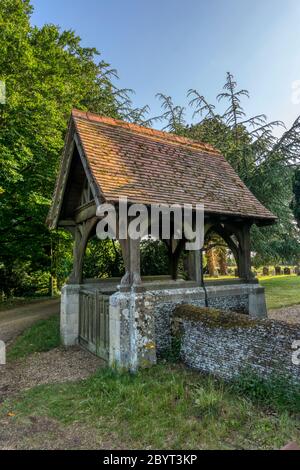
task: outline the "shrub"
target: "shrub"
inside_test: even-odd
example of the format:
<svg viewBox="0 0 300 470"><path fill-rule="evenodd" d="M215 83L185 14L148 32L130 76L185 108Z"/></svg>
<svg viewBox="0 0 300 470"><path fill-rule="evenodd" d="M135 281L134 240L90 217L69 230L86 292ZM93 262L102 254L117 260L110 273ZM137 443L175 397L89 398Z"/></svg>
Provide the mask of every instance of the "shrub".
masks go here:
<svg viewBox="0 0 300 470"><path fill-rule="evenodd" d="M205 386L197 387L195 390L194 397L194 401L197 409L200 415L205 416L214 417L220 414L223 404L224 399L224 395L222 387L217 387L216 383L213 379L209 379Z"/></svg>
<svg viewBox="0 0 300 470"><path fill-rule="evenodd" d="M262 378L260 377L252 371L244 370L237 378L232 381L231 386L232 391L251 399L254 402L277 411L287 411L294 414L300 412L300 387L292 382L283 375L271 375L267 378Z"/></svg>

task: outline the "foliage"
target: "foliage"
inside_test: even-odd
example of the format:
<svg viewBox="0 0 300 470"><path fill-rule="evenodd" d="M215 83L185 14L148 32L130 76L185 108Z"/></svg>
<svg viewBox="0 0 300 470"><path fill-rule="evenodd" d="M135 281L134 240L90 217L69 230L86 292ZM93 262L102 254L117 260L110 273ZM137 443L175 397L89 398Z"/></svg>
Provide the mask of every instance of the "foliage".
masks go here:
<svg viewBox="0 0 300 470"><path fill-rule="evenodd" d="M50 234L50 267L49 278L52 274L52 278L56 280L57 284L57 289L60 289L65 282L69 275L72 270L73 262L73 239L70 233L63 231L52 231ZM49 282L52 281L50 277Z"/></svg>
<svg viewBox="0 0 300 470"><path fill-rule="evenodd" d="M232 384L232 390L240 395L243 395L252 400L253 402L271 409L279 411L287 411L296 414L300 412L300 392L299 385L290 382L285 376L273 375L267 378L258 377L253 371L244 370L237 379L234 380Z"/></svg>
<svg viewBox="0 0 300 470"><path fill-rule="evenodd" d="M294 195L291 206L296 220L299 228L300 228L300 168L297 168L295 172L294 178L293 191Z"/></svg>
<svg viewBox="0 0 300 470"><path fill-rule="evenodd" d="M142 240L141 243L141 271L142 275L165 275L169 273L168 258L167 249L165 245L162 241L154 240Z"/></svg>
<svg viewBox="0 0 300 470"><path fill-rule="evenodd" d="M225 397L224 389L220 383L220 387L216 386L216 382L212 379L208 379L205 387L203 386L199 386L195 388L195 404L200 415L207 417L215 418L221 414Z"/></svg>
<svg viewBox="0 0 300 470"><path fill-rule="evenodd" d="M300 161L300 117L296 119L291 128L284 131L281 137L276 137L273 130L277 127L285 127L281 121L268 122L264 114L248 118L242 104L242 100L249 98L248 90L240 89L232 74L228 73L223 91L217 97L219 111L196 90L188 90L189 106L194 109L193 117L197 121L188 125L184 119L186 108L174 105L170 96L159 94L158 96L162 103L162 114L157 118L166 121L165 129L175 133L214 145L226 158L238 173L241 178L258 199L278 217L279 221L275 226L263 228L252 227L253 250L257 253L257 264L262 263L280 261L290 263L296 263L300 257L299 232L296 227L290 206L293 195L292 190L295 171ZM223 101L227 103L224 111L221 107ZM298 187L295 181L294 189Z"/></svg>
<svg viewBox="0 0 300 470"><path fill-rule="evenodd" d="M120 244L109 239L101 240L94 238L88 244L84 260L83 274L85 278L100 278L121 277L124 273L124 267Z"/></svg>
<svg viewBox="0 0 300 470"><path fill-rule="evenodd" d="M29 328L22 334L18 337L12 346L8 351L8 359L17 359L22 358L34 353L39 352L48 351L59 346L60 344L59 321L59 316L55 315L48 319L39 321Z"/></svg>
<svg viewBox="0 0 300 470"><path fill-rule="evenodd" d="M99 240L95 238L88 243L84 260L83 274L85 278L98 278L121 277L124 273L124 263L120 245L118 241L106 240ZM146 276L149 275L161 275L168 274L169 269L168 262L167 249L163 242L152 240L142 240L140 248L141 252L141 274Z"/></svg>
<svg viewBox="0 0 300 470"><path fill-rule="evenodd" d="M159 356L161 360L166 361L173 364L181 362L180 361L181 357L182 335L182 331L178 331L174 332L173 330L171 337L171 342L170 347L165 349L161 351Z"/></svg>
<svg viewBox="0 0 300 470"><path fill-rule="evenodd" d="M72 31L61 31L56 25L46 24L40 28L31 26L30 17L33 9L29 0L2 0L0 4L0 80L6 83L6 104L0 104L0 244L1 250L0 261L1 277L5 279L0 288L5 295L16 295L26 287L22 282L22 272L31 277L38 271L43 271L58 278L58 285L62 282L70 265L71 245L65 235L57 234L51 235L45 225L45 221L53 191L69 115L72 107L96 112L103 115L131 120L141 119L148 109L137 110L131 107L130 90L118 89L113 82L117 77L116 72L108 63L99 59L99 54L96 49L83 47L80 38ZM34 287L34 282L29 287L30 292ZM67 256L62 257L63 249Z"/></svg>

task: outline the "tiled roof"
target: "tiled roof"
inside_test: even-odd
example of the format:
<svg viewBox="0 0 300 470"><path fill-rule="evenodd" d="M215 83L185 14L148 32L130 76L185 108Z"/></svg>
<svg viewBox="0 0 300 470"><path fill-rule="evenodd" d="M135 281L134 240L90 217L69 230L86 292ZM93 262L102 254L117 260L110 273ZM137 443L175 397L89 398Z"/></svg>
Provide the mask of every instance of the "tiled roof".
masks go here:
<svg viewBox="0 0 300 470"><path fill-rule="evenodd" d="M72 116L79 139L93 176L102 194L107 201L115 201L121 196L127 196L129 201L141 203L191 204L204 203L205 212L232 215L263 219L275 220L277 218L259 202L241 180L227 161L218 151L211 146L165 132L159 131L73 109Z"/></svg>
<svg viewBox="0 0 300 470"><path fill-rule="evenodd" d="M108 202L118 201L119 197L126 196L130 202L149 204L204 204L205 213L251 218L258 223L266 224L275 222L276 217L259 202L241 180L227 161L218 151L208 144L201 143L176 135L73 109L60 173L57 181L53 203L47 219L48 225L53 228L57 226L65 186L68 175L67 169L70 156L70 147L75 131L78 144L82 149L82 155L94 184L94 188L99 201L103 199Z"/></svg>

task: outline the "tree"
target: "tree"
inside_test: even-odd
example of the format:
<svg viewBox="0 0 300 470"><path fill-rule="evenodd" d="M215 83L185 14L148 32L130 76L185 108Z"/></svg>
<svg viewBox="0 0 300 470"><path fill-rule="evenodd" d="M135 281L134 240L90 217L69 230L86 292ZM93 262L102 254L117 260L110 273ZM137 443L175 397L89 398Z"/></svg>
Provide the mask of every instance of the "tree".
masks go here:
<svg viewBox="0 0 300 470"><path fill-rule="evenodd" d="M300 228L300 168L297 168L295 172L294 178L293 191L294 194L291 206L292 209L297 223L299 228Z"/></svg>
<svg viewBox="0 0 300 470"><path fill-rule="evenodd" d="M116 78L116 71L107 63L99 59L99 54L96 49L82 47L80 38L72 31L62 31L55 25L45 25L40 28L31 26L30 19L32 8L29 0L0 0L0 80L6 84L6 102L0 105L0 204L0 271L7 281L2 288L8 293L23 292L22 275L16 277L14 273L26 272L29 277L39 270L48 271L49 275L56 265L52 259L62 239L58 236L52 237L45 225L45 221L52 195L69 116L73 107L113 117L119 117L134 120L146 112L146 109L140 111L132 108L128 90L119 90L112 81Z"/></svg>
<svg viewBox="0 0 300 470"><path fill-rule="evenodd" d="M189 105L194 109L193 118L197 121L189 124L184 121L185 108L173 105L171 97L160 94L163 112L159 119L166 120L165 128L178 134L211 144L220 150L255 196L278 217L279 221L277 225L260 229L254 226L252 230L253 249L256 253L256 262L263 263L275 261L297 262L300 256L299 231L295 225L293 213L291 209L292 191L295 171L300 161L300 117L296 119L290 129L285 130L280 138L275 137L273 129L278 126L285 127L281 121L268 122L264 114L258 115L248 118L242 104L242 99L250 98L247 90L239 89L236 81L231 73L227 73L225 85L221 93L217 95L217 102L221 105L225 100L228 104L224 111L220 108L218 113L215 105L209 103L201 93L192 89L188 91Z"/></svg>

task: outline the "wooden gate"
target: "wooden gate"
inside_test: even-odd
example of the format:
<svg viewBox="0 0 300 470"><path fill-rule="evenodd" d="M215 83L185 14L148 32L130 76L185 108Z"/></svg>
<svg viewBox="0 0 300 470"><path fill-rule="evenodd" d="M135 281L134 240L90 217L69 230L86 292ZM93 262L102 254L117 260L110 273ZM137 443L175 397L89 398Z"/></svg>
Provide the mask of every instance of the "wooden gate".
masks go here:
<svg viewBox="0 0 300 470"><path fill-rule="evenodd" d="M83 289L80 294L80 304L79 327L79 343L91 352L108 361L109 355L109 295L104 295L95 290L87 290Z"/></svg>

